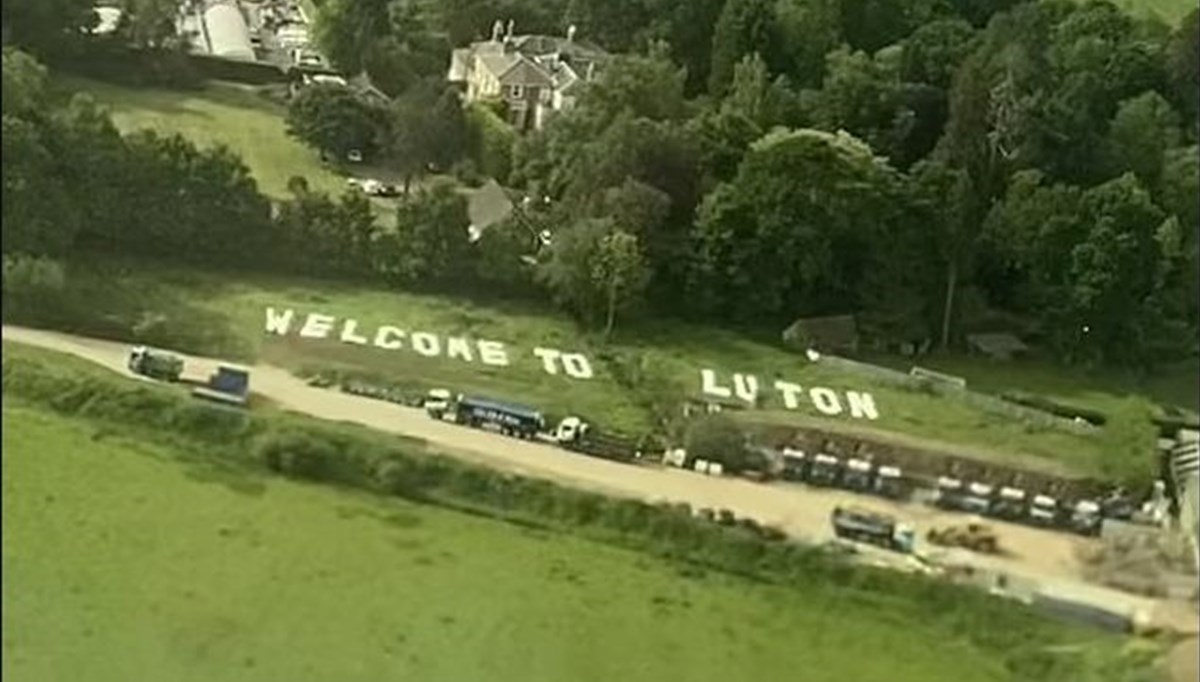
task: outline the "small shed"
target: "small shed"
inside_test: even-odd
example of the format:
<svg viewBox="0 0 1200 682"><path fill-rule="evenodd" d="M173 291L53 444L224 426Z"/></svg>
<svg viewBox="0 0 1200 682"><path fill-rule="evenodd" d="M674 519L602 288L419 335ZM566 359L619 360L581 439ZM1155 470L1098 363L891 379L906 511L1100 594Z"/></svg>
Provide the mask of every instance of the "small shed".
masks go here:
<svg viewBox="0 0 1200 682"><path fill-rule="evenodd" d="M859 331L855 315L838 315L834 316L803 318L797 320L782 333L784 344L804 350L811 348L827 352L857 352L859 345Z"/></svg>
<svg viewBox="0 0 1200 682"><path fill-rule="evenodd" d="M983 354L993 359L1004 360L1010 360L1015 357L1026 354L1030 348L1012 333L980 333L967 335L967 343L971 352Z"/></svg>

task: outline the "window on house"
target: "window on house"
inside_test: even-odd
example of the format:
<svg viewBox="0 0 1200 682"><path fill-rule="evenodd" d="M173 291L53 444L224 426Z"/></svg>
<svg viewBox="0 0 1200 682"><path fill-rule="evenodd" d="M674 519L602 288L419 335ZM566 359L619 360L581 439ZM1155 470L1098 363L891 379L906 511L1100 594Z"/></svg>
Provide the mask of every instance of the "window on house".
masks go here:
<svg viewBox="0 0 1200 682"><path fill-rule="evenodd" d="M523 90L522 86L518 85L510 86L510 96L514 98L521 98L523 95Z"/></svg>

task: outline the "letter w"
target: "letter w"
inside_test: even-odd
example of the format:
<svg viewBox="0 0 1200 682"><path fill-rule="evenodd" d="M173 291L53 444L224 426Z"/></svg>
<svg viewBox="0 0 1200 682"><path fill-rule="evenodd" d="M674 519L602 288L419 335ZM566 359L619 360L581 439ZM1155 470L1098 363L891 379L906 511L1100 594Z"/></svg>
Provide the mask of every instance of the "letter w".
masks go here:
<svg viewBox="0 0 1200 682"><path fill-rule="evenodd" d="M266 307L266 317L265 332L280 335L286 335L289 330L291 321L295 312L291 309L287 309L281 312L277 312L273 307Z"/></svg>

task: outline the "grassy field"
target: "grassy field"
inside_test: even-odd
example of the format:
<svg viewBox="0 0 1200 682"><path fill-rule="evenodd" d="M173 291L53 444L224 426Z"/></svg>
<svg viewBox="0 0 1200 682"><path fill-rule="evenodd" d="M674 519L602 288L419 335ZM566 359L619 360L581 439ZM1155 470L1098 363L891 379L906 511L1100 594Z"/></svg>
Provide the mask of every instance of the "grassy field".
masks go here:
<svg viewBox="0 0 1200 682"><path fill-rule="evenodd" d="M424 682L604 680L778 680L801 674L807 682L948 680L990 682L1024 679L953 633L895 616L816 586L782 589L713 574L685 578L669 564L613 548L441 510L259 476L251 472L212 469L205 456L133 439L120 431L6 402L3 411L3 674L22 682L158 680L420 680ZM1082 631L1064 631L1075 656L1120 658L1119 640Z"/></svg>
<svg viewBox="0 0 1200 682"><path fill-rule="evenodd" d="M149 129L165 134L177 133L200 146L224 144L241 155L264 193L276 198L287 197L287 180L296 174L306 177L313 189L339 194L345 189L345 179L320 164L316 153L286 134L283 107L248 88L230 84L214 83L197 92L124 87L91 80L56 76L55 85L64 92L82 91L91 95L110 112L117 127L124 132Z"/></svg>
<svg viewBox="0 0 1200 682"><path fill-rule="evenodd" d="M1092 434L1037 425L1010 416L986 412L952 399L874 382L871 378L809 363L798 354L723 331L682 325L636 330L604 345L560 317L530 307L490 306L446 298L309 281L240 277L233 279L193 272L73 265L61 299L39 298L36 314L42 315L69 301L60 318L44 322L50 326L89 329L89 323L111 336L131 336L131 328L152 329L137 338L159 345L244 360L256 359L296 370L335 369L419 389L440 386L529 403L555 414L579 413L603 427L636 435L656 426L651 404L675 412L683 399L700 394L699 368L712 368L727 378L731 372L753 372L767 388L777 375L803 385L871 391L881 416L873 422L821 416L806 405L794 415L817 423L874 429L961 446L964 453L1045 470L1083 475L1148 475L1153 469L1153 401L1140 391L1155 389L1167 397L1195 395L1196 373L1177 370L1159 384L1138 384L1113 376L1066 374L1043 365L992 365L958 357L923 363L965 375L971 385L990 392L1013 388L1037 391L1105 412L1110 423ZM356 319L368 330L379 324L505 342L513 364L506 368L491 368L454 359L421 357L410 350L388 351L327 341L270 336L263 332L266 306ZM545 374L532 350L539 345L588 354L597 372L588 382ZM22 319L16 308L6 307L6 320ZM780 408L772 390L764 408Z"/></svg>

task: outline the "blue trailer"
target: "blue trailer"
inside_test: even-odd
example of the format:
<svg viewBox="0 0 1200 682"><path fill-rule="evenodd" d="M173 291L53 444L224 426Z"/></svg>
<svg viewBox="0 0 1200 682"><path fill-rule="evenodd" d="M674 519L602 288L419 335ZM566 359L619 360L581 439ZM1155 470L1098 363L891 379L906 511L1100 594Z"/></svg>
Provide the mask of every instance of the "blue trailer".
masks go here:
<svg viewBox="0 0 1200 682"><path fill-rule="evenodd" d="M481 397L468 396L457 399L455 406L455 422L478 428L489 426L499 429L502 433L523 438L532 438L546 426L541 412L529 407L497 401Z"/></svg>
<svg viewBox="0 0 1200 682"><path fill-rule="evenodd" d="M192 392L193 396L200 398L233 405L242 406L246 405L249 397L249 373L245 370L227 366L221 366L210 377L206 384L195 387Z"/></svg>

